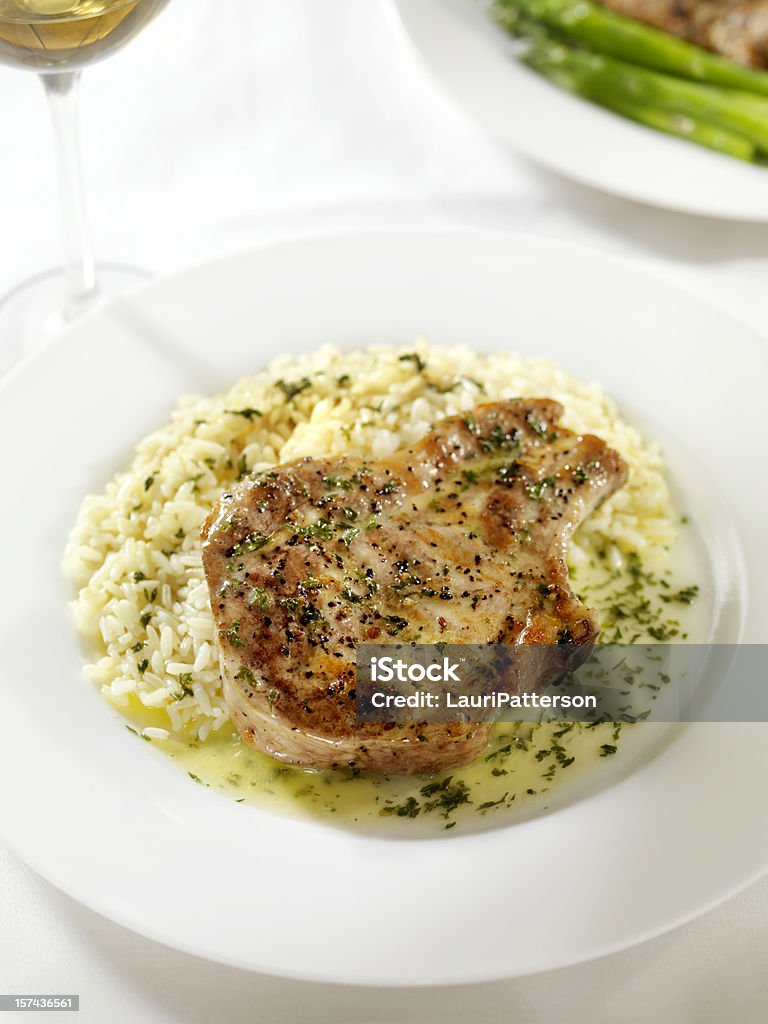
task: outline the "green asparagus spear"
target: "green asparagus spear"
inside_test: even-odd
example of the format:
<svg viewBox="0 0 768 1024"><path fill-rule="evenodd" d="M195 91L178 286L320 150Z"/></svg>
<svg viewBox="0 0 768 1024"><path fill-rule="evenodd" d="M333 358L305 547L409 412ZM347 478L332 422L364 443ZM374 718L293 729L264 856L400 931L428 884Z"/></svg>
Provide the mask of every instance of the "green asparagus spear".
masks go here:
<svg viewBox="0 0 768 1024"><path fill-rule="evenodd" d="M725 130L713 125L678 114L667 111L622 101L610 96L594 97L596 102L618 114L660 131L698 144L729 156L749 162L754 161L756 154L756 146L745 137Z"/></svg>
<svg viewBox="0 0 768 1024"><path fill-rule="evenodd" d="M754 162L756 158L756 146L745 137L701 121L697 121L682 115L620 102L610 99L605 105L616 113L663 132L698 144L728 156L748 162Z"/></svg>
<svg viewBox="0 0 768 1024"><path fill-rule="evenodd" d="M616 113L645 125L683 139L694 142L723 154L749 162L754 161L756 156L756 146L745 137L700 120L695 120L687 116L617 98L612 92L591 90L574 75L568 73L559 67L557 73L550 76L560 85Z"/></svg>
<svg viewBox="0 0 768 1024"><path fill-rule="evenodd" d="M768 100L745 93L703 85L629 64L611 57L590 53L537 35L532 41L523 59L537 70L598 102L610 105L610 101L660 110L719 128L726 132L744 137L761 151L768 152Z"/></svg>
<svg viewBox="0 0 768 1024"><path fill-rule="evenodd" d="M497 16L502 23L514 28L518 15L542 22L566 38L596 51L651 68L714 85L735 88L768 96L768 73L745 67L643 23L613 12L590 0L496 0Z"/></svg>

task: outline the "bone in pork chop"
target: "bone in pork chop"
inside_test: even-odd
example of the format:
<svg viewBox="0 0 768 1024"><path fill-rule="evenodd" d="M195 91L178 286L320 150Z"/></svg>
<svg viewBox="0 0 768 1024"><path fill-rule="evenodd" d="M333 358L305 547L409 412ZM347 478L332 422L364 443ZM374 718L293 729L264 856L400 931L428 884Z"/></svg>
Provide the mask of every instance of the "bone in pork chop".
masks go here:
<svg viewBox="0 0 768 1024"><path fill-rule="evenodd" d="M761 67L768 65L768 0L599 0L606 6L623 14L647 23L743 64Z"/></svg>
<svg viewBox="0 0 768 1024"><path fill-rule="evenodd" d="M346 766L388 773L428 773L471 759L488 741L491 725L458 723L405 724L358 722L355 699L355 654L360 642L592 644L598 632L596 616L570 589L565 558L567 541L580 522L626 481L626 469L621 457L596 436L580 436L559 426L562 406L544 398L481 405L472 412L442 421L414 447L381 460L363 462L350 457L299 460L256 475L224 494L202 529L203 560L217 626L224 693L233 721L245 740L279 761L318 768Z"/></svg>

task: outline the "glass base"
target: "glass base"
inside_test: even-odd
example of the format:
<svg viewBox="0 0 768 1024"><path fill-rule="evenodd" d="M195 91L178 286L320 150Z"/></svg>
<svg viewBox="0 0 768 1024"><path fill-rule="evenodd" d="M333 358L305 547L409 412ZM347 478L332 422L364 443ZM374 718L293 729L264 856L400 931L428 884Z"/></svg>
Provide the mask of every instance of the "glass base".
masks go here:
<svg viewBox="0 0 768 1024"><path fill-rule="evenodd" d="M54 269L38 275L16 286L0 300L0 376L4 375L13 365L45 341L53 337L69 324L78 320L66 312L68 299L65 273L60 269ZM100 264L96 267L98 292L83 312L89 312L108 299L129 292L148 280L153 275L138 268L116 264Z"/></svg>

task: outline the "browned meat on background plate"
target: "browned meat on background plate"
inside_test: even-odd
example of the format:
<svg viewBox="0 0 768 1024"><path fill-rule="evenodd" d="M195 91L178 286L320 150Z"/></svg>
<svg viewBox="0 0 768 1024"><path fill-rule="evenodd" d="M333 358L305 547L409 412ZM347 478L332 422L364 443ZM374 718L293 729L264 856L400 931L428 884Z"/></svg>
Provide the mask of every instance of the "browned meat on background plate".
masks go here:
<svg viewBox="0 0 768 1024"><path fill-rule="evenodd" d="M626 468L620 456L594 435L579 436L559 425L562 407L546 398L489 404L439 423L418 445L381 460L305 459L255 475L224 495L202 529L203 559L216 623L225 697L234 722L244 739L278 760L318 768L348 766L388 773L428 773L472 759L487 743L491 725L359 723L355 713L355 655L359 643L592 643L598 634L596 615L571 591L565 558L567 542L579 523L626 481Z"/></svg>
<svg viewBox="0 0 768 1024"><path fill-rule="evenodd" d="M600 0L605 6L628 16L648 23L743 64L758 67L768 67L768 0L672 0Z"/></svg>

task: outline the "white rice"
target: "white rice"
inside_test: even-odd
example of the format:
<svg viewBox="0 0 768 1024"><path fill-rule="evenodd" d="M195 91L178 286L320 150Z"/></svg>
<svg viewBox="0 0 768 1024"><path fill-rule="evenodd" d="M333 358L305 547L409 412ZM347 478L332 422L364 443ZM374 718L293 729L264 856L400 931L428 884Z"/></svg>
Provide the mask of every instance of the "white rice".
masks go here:
<svg viewBox="0 0 768 1024"><path fill-rule="evenodd" d="M377 459L420 439L437 420L481 403L518 396L553 397L565 406L564 426L597 434L622 454L630 467L629 483L598 510L580 529L568 555L574 567L607 548L610 563L618 566L627 553L672 543L675 536L674 518L660 453L619 416L617 409L596 384L574 380L548 360L505 354L480 355L466 347L442 348L421 340L407 348L381 347L342 353L328 346L302 358L280 357L266 370L239 381L224 395L182 397L170 422L138 444L131 465L108 483L103 493L86 497L66 549L65 570L78 590L73 606L76 623L96 653L85 670L107 698L118 706L156 710L151 729L204 738L229 721L220 686L214 624L202 567L198 530L222 491L246 471L260 470L307 455L322 456L352 452ZM290 398L279 381L302 389Z"/></svg>

